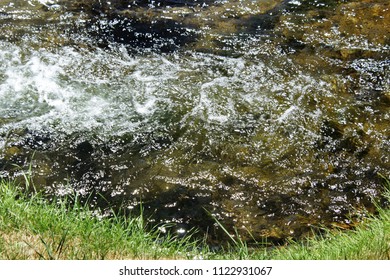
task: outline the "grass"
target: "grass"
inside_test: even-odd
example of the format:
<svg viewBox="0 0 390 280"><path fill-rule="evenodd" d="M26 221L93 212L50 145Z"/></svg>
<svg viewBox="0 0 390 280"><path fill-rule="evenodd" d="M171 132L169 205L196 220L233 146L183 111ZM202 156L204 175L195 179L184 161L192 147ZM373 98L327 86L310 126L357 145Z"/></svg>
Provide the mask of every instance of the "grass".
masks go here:
<svg viewBox="0 0 390 280"><path fill-rule="evenodd" d="M383 209L377 205L378 215L371 215L367 218L358 226L353 230L345 231L334 231L326 230L325 236L316 236L303 242L297 242L291 243L288 247L279 249L272 254L273 259L296 260L390 260L390 209ZM390 181L385 179L385 185L384 198L390 203Z"/></svg>
<svg viewBox="0 0 390 280"><path fill-rule="evenodd" d="M161 237L158 230L147 230L142 217L132 218L127 218L116 216L108 218L98 218L92 211L76 202L70 209L68 201L59 201L51 203L46 200L39 194L29 195L19 190L12 183L0 182L0 259L144 259L183 259L191 257L188 252L195 251L195 243L187 239L178 240L172 237Z"/></svg>
<svg viewBox="0 0 390 280"><path fill-rule="evenodd" d="M102 259L254 259L313 260L338 259L359 260L373 259L377 260L390 259L390 210L378 208L378 215L367 218L355 230L341 231L333 231L327 230L324 235L297 242L289 242L288 245L271 248L260 245L256 248L250 247L243 241L232 237L231 245L218 252L211 251L202 240L194 241L190 238L178 239L171 236L162 236L158 229L148 230L142 217L127 218L120 216L107 217L99 218L89 209L76 202L71 204L66 201L47 202L41 194L28 194L19 189L12 183L0 181L0 259L21 259L25 260L34 259L87 259L91 260ZM390 192L386 191L385 197L390 201ZM387 186L390 190L390 182L386 180Z"/></svg>

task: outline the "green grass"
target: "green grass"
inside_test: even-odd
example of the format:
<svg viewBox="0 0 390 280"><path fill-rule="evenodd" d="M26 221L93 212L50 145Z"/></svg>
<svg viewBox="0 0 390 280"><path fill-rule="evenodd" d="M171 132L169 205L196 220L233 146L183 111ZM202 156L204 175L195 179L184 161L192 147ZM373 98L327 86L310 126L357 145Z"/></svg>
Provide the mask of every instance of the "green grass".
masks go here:
<svg viewBox="0 0 390 280"><path fill-rule="evenodd" d="M80 206L77 201L71 209L66 201L50 203L39 194L28 195L16 188L13 184L0 182L0 259L177 259L184 259L194 257L188 252L193 252L196 244L187 239L178 240L171 237L162 238L157 230L147 230L142 217L132 218L117 217L103 218L98 218L88 208Z"/></svg>
<svg viewBox="0 0 390 280"><path fill-rule="evenodd" d="M378 206L377 207L378 212L375 216L371 215L358 225L354 230L334 231L327 230L323 236L316 236L303 242L297 242L291 243L288 247L282 248L272 254L272 259L299 260L390 260L390 209L384 209ZM390 201L390 181L385 179L385 189L384 196L389 203Z"/></svg>
<svg viewBox="0 0 390 280"><path fill-rule="evenodd" d="M364 220L355 230L341 231L335 231L327 230L325 234L297 242L290 242L284 246L270 248L259 245L250 247L243 241L232 237L230 245L217 252L210 251L203 241L194 241L189 237L185 239L178 239L161 235L158 229L148 230L142 217L125 218L121 216L99 218L89 209L76 202L70 204L65 201L49 202L40 194L28 195L11 183L2 181L0 185L0 259L87 259L91 260L100 259L282 259L286 260L345 259L373 259L377 260L390 259L390 210L378 208L379 213ZM390 193L386 192L386 197L390 202ZM386 181L387 186L390 190L390 182Z"/></svg>

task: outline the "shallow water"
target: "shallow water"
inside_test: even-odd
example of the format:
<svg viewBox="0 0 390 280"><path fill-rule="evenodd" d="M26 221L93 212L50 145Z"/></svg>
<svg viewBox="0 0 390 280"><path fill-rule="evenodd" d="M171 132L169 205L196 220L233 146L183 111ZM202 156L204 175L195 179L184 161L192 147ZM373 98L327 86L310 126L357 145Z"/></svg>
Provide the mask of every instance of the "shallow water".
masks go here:
<svg viewBox="0 0 390 280"><path fill-rule="evenodd" d="M113 209L123 212L137 211L142 204L152 224L171 223L180 234L193 227L217 240L223 239L215 218L232 231L235 227L244 239L266 237L277 240L289 237L299 237L321 225L349 227L358 220L364 207L372 210L371 197L379 197L382 190L379 174L390 176L390 114L389 6L387 1L230 1L208 1L203 5L187 1L162 1L161 5L152 5L147 1L137 1L138 5L126 8L121 1L111 1L111 5L93 5L93 1L0 1L0 174L21 179L30 168L33 182L51 195L61 196L76 192L107 215Z"/></svg>

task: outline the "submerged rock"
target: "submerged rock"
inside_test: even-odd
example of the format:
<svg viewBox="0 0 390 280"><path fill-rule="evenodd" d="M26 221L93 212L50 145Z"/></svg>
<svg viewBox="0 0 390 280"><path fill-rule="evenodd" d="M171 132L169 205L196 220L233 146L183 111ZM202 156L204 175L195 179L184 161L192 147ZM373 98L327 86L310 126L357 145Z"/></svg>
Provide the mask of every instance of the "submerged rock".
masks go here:
<svg viewBox="0 0 390 280"><path fill-rule="evenodd" d="M389 44L389 38L386 30L390 29L390 18L389 14L390 6L389 2L384 0L367 0L363 1L349 1L346 3L328 5L326 2L323 6L317 1L305 1L315 3L314 7L303 5L306 8L300 13L285 13L280 19L280 23L276 29L289 39L294 40L315 48L316 54L321 57L326 56L330 56L333 58L348 59L377 56L379 58L386 56L387 47ZM329 1L337 3L339 1Z"/></svg>

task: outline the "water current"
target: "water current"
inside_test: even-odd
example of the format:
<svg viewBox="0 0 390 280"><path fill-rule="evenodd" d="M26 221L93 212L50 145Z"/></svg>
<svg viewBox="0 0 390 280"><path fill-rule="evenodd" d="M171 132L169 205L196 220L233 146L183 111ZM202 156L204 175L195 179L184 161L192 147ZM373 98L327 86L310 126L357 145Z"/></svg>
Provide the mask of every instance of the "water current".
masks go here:
<svg viewBox="0 0 390 280"><path fill-rule="evenodd" d="M289 237L298 238L321 226L352 227L366 209L373 210L371 198L381 199L382 181L380 175L390 177L390 52L389 48L390 4L384 0L344 1L299 0L287 1L258 0L214 1L120 1L0 0L0 176L23 181L23 174L28 174L36 187L54 198L76 193L106 216L112 211L124 213L138 212L141 204L151 224L170 224L180 235L193 228L217 241L226 237L217 224L216 219L232 232L237 232L244 239L260 239L281 240Z"/></svg>

